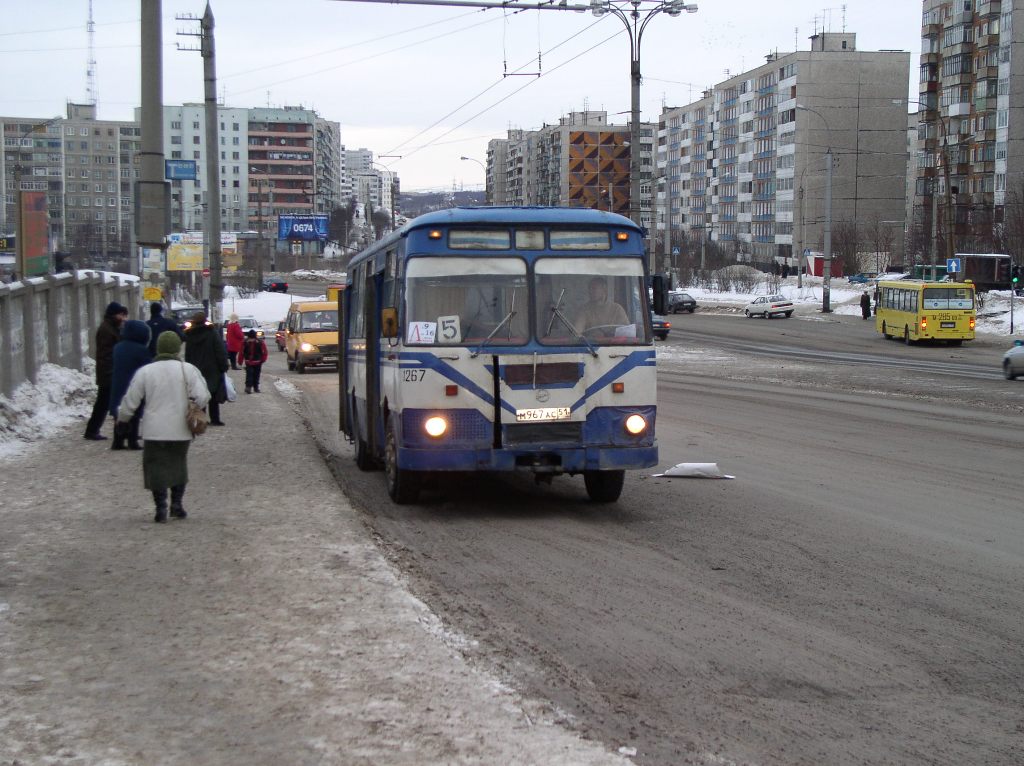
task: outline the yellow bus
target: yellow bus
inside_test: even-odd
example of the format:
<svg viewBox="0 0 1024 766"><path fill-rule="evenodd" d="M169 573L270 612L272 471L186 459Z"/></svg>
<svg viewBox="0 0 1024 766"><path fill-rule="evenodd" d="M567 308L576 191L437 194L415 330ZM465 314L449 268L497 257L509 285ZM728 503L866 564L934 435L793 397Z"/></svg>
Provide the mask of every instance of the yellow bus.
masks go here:
<svg viewBox="0 0 1024 766"><path fill-rule="evenodd" d="M886 338L901 337L908 345L915 341L928 339L943 340L952 345L959 345L965 340L973 340L975 336L976 313L975 308L975 291L973 283L943 282L930 282L917 280L879 281L876 296L876 329Z"/></svg>

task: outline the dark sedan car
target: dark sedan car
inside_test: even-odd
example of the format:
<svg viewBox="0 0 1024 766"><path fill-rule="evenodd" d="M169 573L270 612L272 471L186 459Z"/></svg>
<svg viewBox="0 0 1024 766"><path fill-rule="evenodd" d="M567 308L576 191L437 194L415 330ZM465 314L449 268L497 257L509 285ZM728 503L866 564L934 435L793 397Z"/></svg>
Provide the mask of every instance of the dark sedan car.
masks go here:
<svg viewBox="0 0 1024 766"><path fill-rule="evenodd" d="M671 323L663 316L653 314L651 315L653 335L661 340L666 340L668 336L671 327Z"/></svg>
<svg viewBox="0 0 1024 766"><path fill-rule="evenodd" d="M271 292L288 293L288 282L277 280L271 280L269 281L264 281L261 286L261 291Z"/></svg>
<svg viewBox="0 0 1024 766"><path fill-rule="evenodd" d="M671 313L676 313L685 312L694 313L697 306L696 300L686 292L669 292L668 309Z"/></svg>

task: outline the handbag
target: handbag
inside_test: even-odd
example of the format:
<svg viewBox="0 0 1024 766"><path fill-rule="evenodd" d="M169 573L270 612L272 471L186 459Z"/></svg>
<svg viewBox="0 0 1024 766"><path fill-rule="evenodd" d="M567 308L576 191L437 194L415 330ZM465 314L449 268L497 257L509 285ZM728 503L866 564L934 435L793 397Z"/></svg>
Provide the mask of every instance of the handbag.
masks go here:
<svg viewBox="0 0 1024 766"><path fill-rule="evenodd" d="M182 371L183 381L187 402L186 417L185 415L186 424L193 437L203 434L207 429L209 422L209 418L205 410L197 405L195 401L190 398L188 394L188 385L184 370L184 363L182 363Z"/></svg>
<svg viewBox="0 0 1024 766"><path fill-rule="evenodd" d="M231 402L235 402L237 398L237 393L232 380L229 375L225 372L223 376L224 378L224 384L226 401Z"/></svg>

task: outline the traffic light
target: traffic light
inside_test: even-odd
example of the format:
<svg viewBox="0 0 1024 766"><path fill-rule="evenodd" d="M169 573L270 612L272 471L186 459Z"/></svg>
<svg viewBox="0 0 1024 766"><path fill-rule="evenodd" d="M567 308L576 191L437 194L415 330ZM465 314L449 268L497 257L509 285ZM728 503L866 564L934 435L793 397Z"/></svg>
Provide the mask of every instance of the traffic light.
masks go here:
<svg viewBox="0 0 1024 766"><path fill-rule="evenodd" d="M1016 288L1020 283L1021 271L1021 267L1017 265L1013 265L1011 271L1011 284Z"/></svg>

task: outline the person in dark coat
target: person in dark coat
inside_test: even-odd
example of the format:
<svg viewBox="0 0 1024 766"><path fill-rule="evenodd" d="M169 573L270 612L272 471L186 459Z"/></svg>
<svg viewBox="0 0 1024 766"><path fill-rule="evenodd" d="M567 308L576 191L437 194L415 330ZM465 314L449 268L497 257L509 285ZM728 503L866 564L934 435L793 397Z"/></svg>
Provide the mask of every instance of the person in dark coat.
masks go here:
<svg viewBox="0 0 1024 766"><path fill-rule="evenodd" d="M113 368L113 349L119 338L121 325L127 320L128 312L127 308L116 302L111 302L105 310L104 318L98 327L95 335L97 396L83 436L88 440L104 440L108 438L99 432L110 409L109 405Z"/></svg>
<svg viewBox="0 0 1024 766"><path fill-rule="evenodd" d="M224 377L229 367L226 349L220 334L208 321L204 312L197 312L191 319L192 324L185 334L185 361L198 368L206 382L210 395L208 410L211 426L225 426L220 417L220 404L227 400Z"/></svg>
<svg viewBox="0 0 1024 766"><path fill-rule="evenodd" d="M865 320L869 319L871 315L871 304L870 297L867 292L861 294L860 302L860 306L862 313L862 318Z"/></svg>
<svg viewBox="0 0 1024 766"><path fill-rule="evenodd" d="M257 336L256 330L250 329L243 345L237 356L238 362L243 364L246 372L245 393L260 393L259 387L262 365L268 360L268 351L264 340Z"/></svg>
<svg viewBox="0 0 1024 766"><path fill-rule="evenodd" d="M150 330L146 323L138 320L127 320L121 329L120 339L113 349L113 368L109 412L116 419L119 405L136 371L152 360L153 355L150 351ZM129 450L142 450L139 440L139 426L143 413L141 405L127 424L116 424L111 449L118 450L125 448L125 441L127 438Z"/></svg>
<svg viewBox="0 0 1024 766"><path fill-rule="evenodd" d="M146 322L150 331L150 337L149 348L152 356L156 354L156 345L158 337L162 332L169 331L173 331L182 339L182 335L177 323L163 315L163 306L158 302L154 302L150 304L150 310L151 318Z"/></svg>

